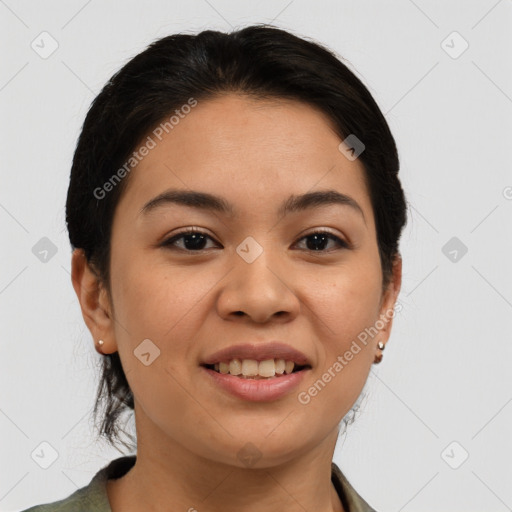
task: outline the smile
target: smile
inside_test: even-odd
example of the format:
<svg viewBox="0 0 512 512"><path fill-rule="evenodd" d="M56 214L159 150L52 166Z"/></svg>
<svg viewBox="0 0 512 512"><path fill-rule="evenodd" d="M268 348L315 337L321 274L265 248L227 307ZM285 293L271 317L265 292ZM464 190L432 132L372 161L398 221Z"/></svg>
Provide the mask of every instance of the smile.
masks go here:
<svg viewBox="0 0 512 512"><path fill-rule="evenodd" d="M236 358L229 361L209 365L205 365L205 367L224 375L228 374L233 376L237 376L241 378L260 379L270 379L300 371L305 368L310 368L310 365L298 365L292 361L286 361L283 359L270 359L259 361L252 359L240 359Z"/></svg>
<svg viewBox="0 0 512 512"><path fill-rule="evenodd" d="M211 384L212 384L221 391L229 394L239 399L258 402L273 401L286 396L299 386L307 374L311 370L311 366L295 366L290 373L283 372L267 377L258 374L252 375L245 375L241 373L237 375L233 375L229 372L223 373L220 370L220 363L218 363L219 369L215 371L215 365L202 365L202 369ZM254 366L254 362L250 360L244 360L249 362L247 366L250 368ZM277 363L276 365L279 370L283 363ZM225 365L222 369L226 370ZM269 367L271 363L267 363Z"/></svg>

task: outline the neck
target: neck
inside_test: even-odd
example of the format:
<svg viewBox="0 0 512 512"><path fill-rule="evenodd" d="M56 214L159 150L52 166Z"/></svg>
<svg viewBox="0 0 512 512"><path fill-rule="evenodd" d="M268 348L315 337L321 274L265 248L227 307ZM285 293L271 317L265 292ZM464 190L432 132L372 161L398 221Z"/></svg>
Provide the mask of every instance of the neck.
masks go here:
<svg viewBox="0 0 512 512"><path fill-rule="evenodd" d="M112 512L143 510L149 511L174 510L209 512L221 510L225 512L253 510L300 512L311 510L318 512L345 512L331 481L331 463L339 429L332 430L321 444L290 459L285 459L276 464L274 459L267 466L256 469L213 460L194 453L166 436L145 418L137 424L137 436L138 442L136 463L127 474L118 479L108 481L107 490Z"/></svg>

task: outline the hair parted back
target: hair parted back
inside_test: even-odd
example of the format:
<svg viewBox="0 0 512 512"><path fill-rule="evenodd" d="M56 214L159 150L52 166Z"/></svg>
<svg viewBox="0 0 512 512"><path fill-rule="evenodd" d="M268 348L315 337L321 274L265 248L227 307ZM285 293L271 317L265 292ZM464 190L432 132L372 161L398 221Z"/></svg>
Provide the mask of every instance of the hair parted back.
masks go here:
<svg viewBox="0 0 512 512"><path fill-rule="evenodd" d="M358 158L362 162L376 223L377 238L383 277L383 290L389 284L402 230L406 222L406 200L398 177L399 161L395 142L385 118L367 88L334 53L321 45L269 25L254 25L229 33L207 30L194 35L184 34L171 35L155 41L116 72L93 101L85 119L74 154L66 205L66 220L72 248L83 249L86 259L111 299L110 276L110 241L113 215L129 179L129 174L102 199L96 198L94 191L105 184L127 160L144 138L166 118L192 98L200 102L227 93L245 94L255 98L292 99L313 106L328 116L341 139L353 133L364 143L365 149ZM99 432L115 447L118 441L127 446L119 434L124 431L119 424L122 414L134 409L134 399L123 370L119 356L116 352L103 356L103 366L94 409L95 421L103 408Z"/></svg>

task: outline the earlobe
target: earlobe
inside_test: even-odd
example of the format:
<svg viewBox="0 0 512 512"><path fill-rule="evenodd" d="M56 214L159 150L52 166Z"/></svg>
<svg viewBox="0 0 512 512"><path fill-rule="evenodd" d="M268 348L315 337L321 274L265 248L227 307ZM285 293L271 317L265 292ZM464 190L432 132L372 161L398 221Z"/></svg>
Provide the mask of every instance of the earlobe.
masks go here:
<svg viewBox="0 0 512 512"><path fill-rule="evenodd" d="M110 305L106 291L101 284L100 280L87 261L83 249L74 249L72 256L72 267L71 274L72 284L80 304L83 318L96 344L99 340L103 340L101 347L101 353L106 353L110 352L111 339L113 343L113 323L111 312Z"/></svg>

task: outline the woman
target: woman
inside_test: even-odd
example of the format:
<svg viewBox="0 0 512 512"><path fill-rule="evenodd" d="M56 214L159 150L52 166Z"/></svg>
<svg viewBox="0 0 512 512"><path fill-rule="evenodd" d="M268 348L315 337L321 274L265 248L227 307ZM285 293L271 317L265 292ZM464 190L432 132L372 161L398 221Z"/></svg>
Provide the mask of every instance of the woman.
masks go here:
<svg viewBox="0 0 512 512"><path fill-rule="evenodd" d="M208 30L197 35L173 35L156 41L114 75L91 105L75 152L67 201L67 222L72 248L72 281L86 322L104 365L95 412L107 401L101 432L113 445L119 438L121 413L134 409L137 440L137 454L116 459L96 474L91 483L64 500L27 509L37 511L238 510L345 512L373 511L332 461L340 427L361 394L372 364L380 363L390 332L401 281L400 235L406 221L406 202L398 177L399 164L395 143L385 119L367 89L343 63L322 46L269 26L253 26L228 34Z"/></svg>

